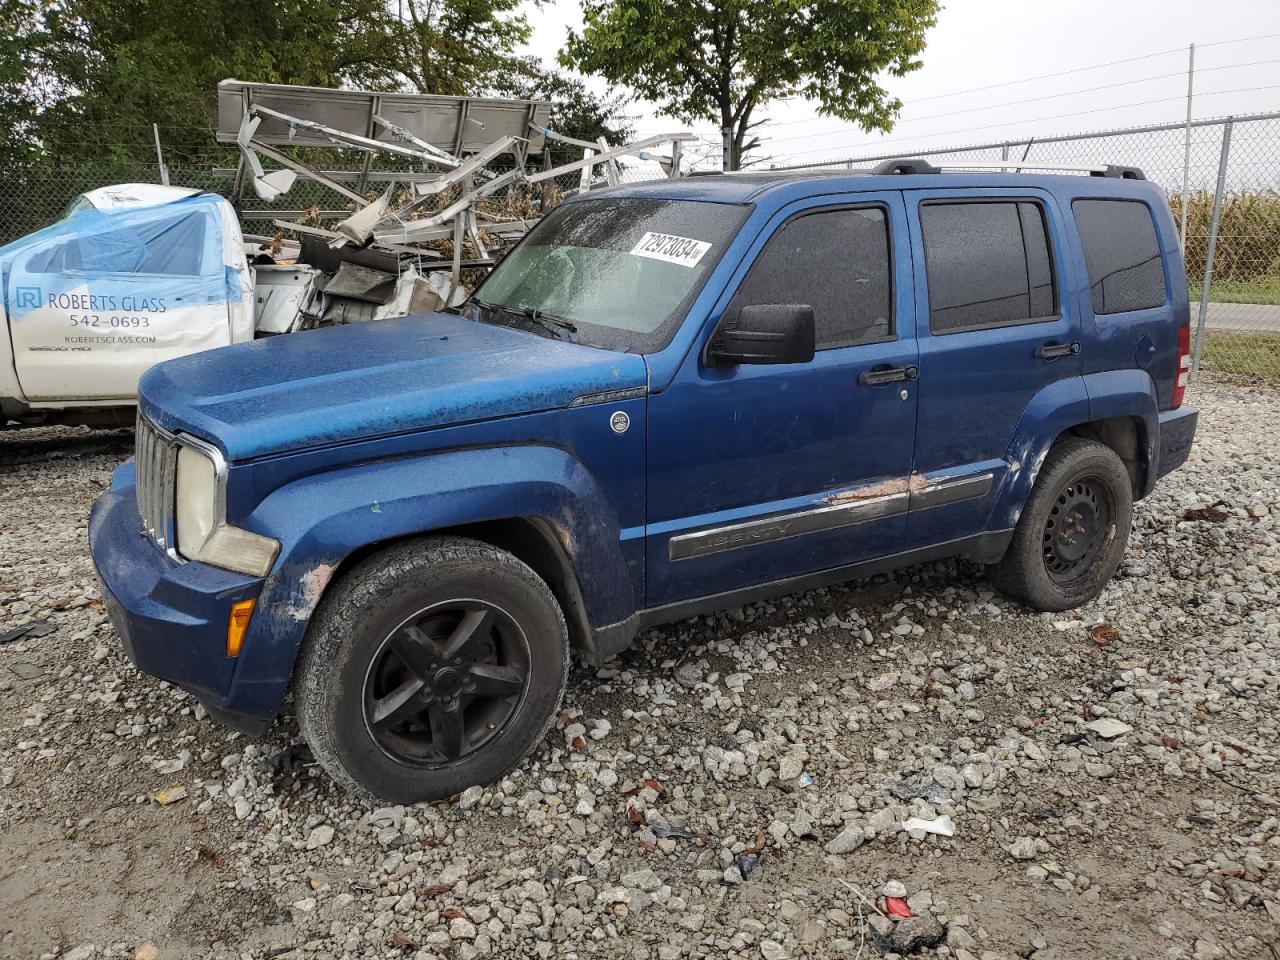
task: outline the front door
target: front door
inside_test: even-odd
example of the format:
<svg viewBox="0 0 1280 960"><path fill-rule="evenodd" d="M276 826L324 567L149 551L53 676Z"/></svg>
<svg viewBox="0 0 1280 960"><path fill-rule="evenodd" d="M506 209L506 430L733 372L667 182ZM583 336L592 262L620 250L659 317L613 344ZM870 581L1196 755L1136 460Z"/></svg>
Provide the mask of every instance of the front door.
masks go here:
<svg viewBox="0 0 1280 960"><path fill-rule="evenodd" d="M916 418L915 347L908 236L900 193L888 193L804 201L780 212L762 231L718 303L701 338L668 388L649 399L648 443L649 485L646 537L647 606L655 607L844 566L902 550ZM753 304L809 304L815 308L817 353L810 363L779 365L709 366L704 349L720 319Z"/></svg>
<svg viewBox="0 0 1280 960"><path fill-rule="evenodd" d="M1067 276L1062 213L1052 195L1038 190L958 189L906 192L916 264L917 335L919 346L919 408L915 464L922 490L913 500L906 545L913 550L985 532L993 506L1012 470L1026 466L1027 451L1018 448L1019 423L1034 424L1037 414L1036 397L1046 390L1058 391L1045 406L1060 407L1065 396L1085 397L1081 374L1080 318L1061 293L1059 278Z"/></svg>

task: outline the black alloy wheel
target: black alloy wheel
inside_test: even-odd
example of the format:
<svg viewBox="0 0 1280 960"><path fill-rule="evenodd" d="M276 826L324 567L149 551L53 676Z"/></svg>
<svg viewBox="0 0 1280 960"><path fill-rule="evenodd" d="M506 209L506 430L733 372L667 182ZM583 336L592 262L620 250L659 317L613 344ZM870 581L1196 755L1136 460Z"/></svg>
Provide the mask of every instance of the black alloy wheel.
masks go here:
<svg viewBox="0 0 1280 960"><path fill-rule="evenodd" d="M456 536L431 536L395 543L360 560L332 582L313 616L297 663L294 701L300 729L319 762L335 781L358 796L396 804L441 800L502 778L538 744L558 713L570 663L567 625L555 595L539 574L510 553L488 543Z"/></svg>
<svg viewBox="0 0 1280 960"><path fill-rule="evenodd" d="M454 764L486 745L505 728L518 709L527 687L530 656L528 640L512 616L493 604L472 598L439 602L412 615L385 638L370 662L363 689L365 724L371 738L386 755L400 763L434 768Z"/></svg>

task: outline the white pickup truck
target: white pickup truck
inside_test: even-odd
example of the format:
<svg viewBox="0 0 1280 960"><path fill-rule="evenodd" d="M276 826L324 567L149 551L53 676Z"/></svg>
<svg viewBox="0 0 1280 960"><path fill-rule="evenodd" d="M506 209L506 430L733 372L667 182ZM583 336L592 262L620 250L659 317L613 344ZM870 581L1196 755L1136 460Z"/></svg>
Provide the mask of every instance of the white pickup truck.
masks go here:
<svg viewBox="0 0 1280 960"><path fill-rule="evenodd" d="M437 308L441 302L437 284L423 281L413 266L396 263L272 264L260 244L246 244L235 209L219 194L144 183L95 189L76 198L61 221L0 248L0 427L57 423L132 424L138 378L154 363L199 351L316 325L378 319Z"/></svg>

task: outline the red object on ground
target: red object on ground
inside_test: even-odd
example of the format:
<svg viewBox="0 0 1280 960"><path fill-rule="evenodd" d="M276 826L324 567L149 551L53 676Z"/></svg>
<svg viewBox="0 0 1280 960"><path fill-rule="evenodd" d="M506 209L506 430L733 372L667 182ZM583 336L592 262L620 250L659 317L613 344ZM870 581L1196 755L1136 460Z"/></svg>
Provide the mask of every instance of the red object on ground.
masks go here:
<svg viewBox="0 0 1280 960"><path fill-rule="evenodd" d="M905 899L896 897L884 897L885 909L888 916L904 919L911 918L913 915L907 902Z"/></svg>

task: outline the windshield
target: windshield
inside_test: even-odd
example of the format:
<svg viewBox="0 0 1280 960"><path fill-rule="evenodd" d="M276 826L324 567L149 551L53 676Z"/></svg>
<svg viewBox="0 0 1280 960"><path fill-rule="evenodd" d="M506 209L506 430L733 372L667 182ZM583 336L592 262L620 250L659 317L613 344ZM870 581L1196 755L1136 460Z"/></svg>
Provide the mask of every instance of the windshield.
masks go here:
<svg viewBox="0 0 1280 960"><path fill-rule="evenodd" d="M553 211L490 273L474 295L480 308L494 308L481 318L503 324L541 315L568 323L560 329L565 338L615 349L648 352L664 345L702 282L723 253L747 211L744 207L704 202L607 197L564 204Z"/></svg>

